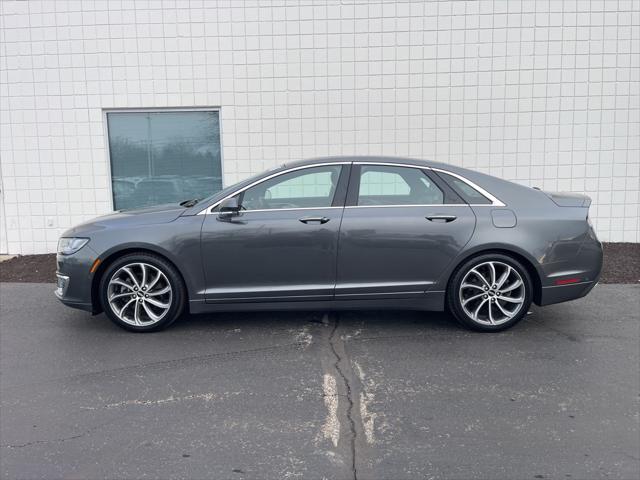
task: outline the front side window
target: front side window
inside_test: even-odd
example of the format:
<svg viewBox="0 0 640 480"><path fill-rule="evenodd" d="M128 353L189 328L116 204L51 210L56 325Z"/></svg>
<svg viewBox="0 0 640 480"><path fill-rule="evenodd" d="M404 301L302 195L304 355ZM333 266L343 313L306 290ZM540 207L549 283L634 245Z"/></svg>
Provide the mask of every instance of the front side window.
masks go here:
<svg viewBox="0 0 640 480"><path fill-rule="evenodd" d="M219 117L217 111L156 111L152 112L107 112L108 142L111 165L113 200L115 209L127 209L165 203L175 203L190 199L206 197L222 189Z"/></svg>
<svg viewBox="0 0 640 480"><path fill-rule="evenodd" d="M252 187L240 194L240 203L246 210L264 210L292 208L306 208L331 207L336 190L341 169L341 165L330 165L318 167L306 168L277 176Z"/></svg>
<svg viewBox="0 0 640 480"><path fill-rule="evenodd" d="M444 204L444 195L442 191L423 171L417 168L374 165L361 165L361 171L357 205L362 206L389 205L419 205Z"/></svg>

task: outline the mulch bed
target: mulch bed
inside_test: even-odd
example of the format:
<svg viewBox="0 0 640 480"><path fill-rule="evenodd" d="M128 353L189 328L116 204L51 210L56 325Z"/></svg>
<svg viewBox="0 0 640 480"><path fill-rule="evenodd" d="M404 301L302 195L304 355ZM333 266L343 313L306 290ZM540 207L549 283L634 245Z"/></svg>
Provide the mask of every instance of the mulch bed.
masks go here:
<svg viewBox="0 0 640 480"><path fill-rule="evenodd" d="M640 282L640 243L603 243L604 251L604 264L600 282L605 283L636 283Z"/></svg>
<svg viewBox="0 0 640 480"><path fill-rule="evenodd" d="M602 283L640 283L640 243L604 243L604 267L600 281ZM15 257L0 263L0 282L34 282L51 283L55 282L56 261L54 254L46 254L42 255L27 255Z"/></svg>
<svg viewBox="0 0 640 480"><path fill-rule="evenodd" d="M42 255L27 255L19 256L0 262L0 282L15 282L38 283L55 283L56 279L55 275L56 269L56 254L44 254Z"/></svg>

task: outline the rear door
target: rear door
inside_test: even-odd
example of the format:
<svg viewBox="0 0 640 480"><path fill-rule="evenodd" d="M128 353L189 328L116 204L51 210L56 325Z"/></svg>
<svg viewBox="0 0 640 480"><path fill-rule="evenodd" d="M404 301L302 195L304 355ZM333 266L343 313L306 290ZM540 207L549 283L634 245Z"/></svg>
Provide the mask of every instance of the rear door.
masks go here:
<svg viewBox="0 0 640 480"><path fill-rule="evenodd" d="M471 208L445 183L431 172L420 168L390 164L363 163L353 165L348 195L340 232L336 292L336 299L379 298L409 298L423 295L435 282L472 236L475 226L475 216Z"/></svg>

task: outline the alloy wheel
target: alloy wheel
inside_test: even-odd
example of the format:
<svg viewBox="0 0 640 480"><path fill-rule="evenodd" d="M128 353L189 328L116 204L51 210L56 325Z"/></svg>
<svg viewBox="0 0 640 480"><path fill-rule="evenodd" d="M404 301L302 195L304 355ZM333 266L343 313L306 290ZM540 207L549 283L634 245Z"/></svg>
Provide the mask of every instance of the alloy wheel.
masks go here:
<svg viewBox="0 0 640 480"><path fill-rule="evenodd" d="M114 314L122 321L133 326L150 326L160 321L170 310L172 302L172 288L167 276L158 268L148 263L136 262L120 267L112 276L107 287L107 299Z"/></svg>
<svg viewBox="0 0 640 480"><path fill-rule="evenodd" d="M517 315L524 305L526 294L524 281L516 269L506 263L497 261L488 261L477 265L470 269L463 278L459 291L460 305L469 318L475 322L484 325L495 326L504 324Z"/></svg>

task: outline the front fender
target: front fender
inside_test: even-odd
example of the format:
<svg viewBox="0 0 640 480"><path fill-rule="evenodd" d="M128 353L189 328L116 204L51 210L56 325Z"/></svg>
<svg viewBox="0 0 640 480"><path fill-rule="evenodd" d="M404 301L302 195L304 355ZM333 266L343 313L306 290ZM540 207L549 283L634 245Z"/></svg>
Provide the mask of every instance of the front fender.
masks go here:
<svg viewBox="0 0 640 480"><path fill-rule="evenodd" d="M143 251L153 253L162 257L171 262L182 276L190 300L198 299L199 293L204 290L204 276L203 272L200 245L200 232L204 216L183 216L167 224L144 225L123 229L114 228L102 230L95 240L91 241L92 247L99 253L98 257L101 261L100 267L96 272L92 281L95 293L99 279L111 262L120 256L137 251Z"/></svg>

